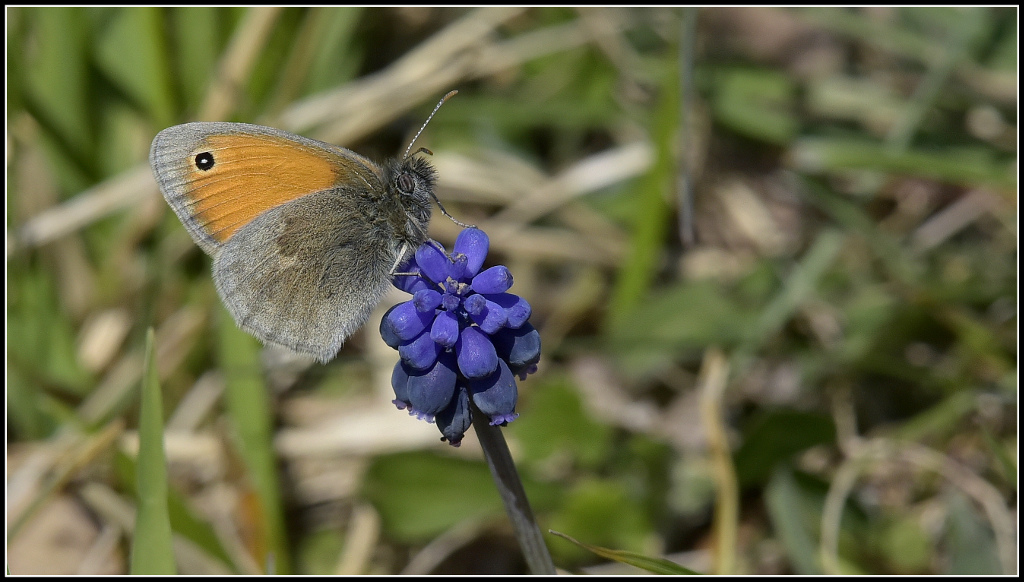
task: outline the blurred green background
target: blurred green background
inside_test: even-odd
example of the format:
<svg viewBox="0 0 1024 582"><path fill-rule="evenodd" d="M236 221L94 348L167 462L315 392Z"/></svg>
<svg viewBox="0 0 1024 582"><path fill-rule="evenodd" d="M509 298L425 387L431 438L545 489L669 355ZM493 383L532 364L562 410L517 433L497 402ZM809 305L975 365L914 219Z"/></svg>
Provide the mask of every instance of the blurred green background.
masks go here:
<svg viewBox="0 0 1024 582"><path fill-rule="evenodd" d="M539 372L520 384L519 419L505 430L541 525L590 544L660 556L708 573L1016 574L1017 458L1017 10L1013 8L879 8L864 9L374 8L7 8L7 561L11 573L126 573L133 532L139 396L146 328L153 325L165 420L174 558L180 573L260 573L268 568L295 573L524 573L524 565L473 435L457 450L439 442L437 430L394 409L388 379L397 356L376 334L380 313L403 297L397 290L329 366L266 350L236 330L214 292L207 259L158 194L146 160L153 135L168 125L199 119L262 123L348 147L377 160L400 153L442 94L458 89L417 143L433 151L441 199L454 216L491 234L490 264L508 264L545 343ZM571 572L628 572L560 539L549 536L556 565ZM459 229L438 214L430 232L448 246Z"/></svg>

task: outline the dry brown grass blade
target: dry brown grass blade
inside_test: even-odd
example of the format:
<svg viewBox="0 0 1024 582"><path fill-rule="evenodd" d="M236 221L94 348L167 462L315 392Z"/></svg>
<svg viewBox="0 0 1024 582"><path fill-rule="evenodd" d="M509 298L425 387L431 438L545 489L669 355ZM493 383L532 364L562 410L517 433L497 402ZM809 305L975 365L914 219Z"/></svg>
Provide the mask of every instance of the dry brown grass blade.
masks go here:
<svg viewBox="0 0 1024 582"><path fill-rule="evenodd" d="M728 383L729 365L725 354L717 348L706 350L700 374L701 396L701 419L706 431L716 488L714 521L715 541L715 574L732 575L735 569L736 557L739 491L725 425L725 413L723 407L723 400Z"/></svg>
<svg viewBox="0 0 1024 582"><path fill-rule="evenodd" d="M387 123L422 101L434 99L438 93L452 89L451 85L466 72L452 66L452 58L478 47L498 26L522 12L521 8L477 9L438 32L401 58L383 70L328 92L300 101L281 113L277 120L283 128L297 132L315 131L317 138L336 143L347 143Z"/></svg>
<svg viewBox="0 0 1024 582"><path fill-rule="evenodd" d="M74 232L124 208L136 203L144 196L156 194L157 189L149 167L141 165L122 173L80 193L61 205L45 210L26 222L14 235L8 232L8 259L18 250L41 246Z"/></svg>
<svg viewBox="0 0 1024 582"><path fill-rule="evenodd" d="M204 121L220 121L230 116L236 107L244 86L271 34L284 7L255 7L249 9L241 23L237 27L228 47L218 65L213 84L208 91L203 105L197 118Z"/></svg>

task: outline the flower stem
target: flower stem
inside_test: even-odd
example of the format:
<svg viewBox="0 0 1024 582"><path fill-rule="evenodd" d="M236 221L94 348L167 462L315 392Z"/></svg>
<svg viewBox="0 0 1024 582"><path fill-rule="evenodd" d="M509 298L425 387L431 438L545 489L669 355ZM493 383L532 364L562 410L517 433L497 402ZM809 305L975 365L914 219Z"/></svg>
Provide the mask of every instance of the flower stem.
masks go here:
<svg viewBox="0 0 1024 582"><path fill-rule="evenodd" d="M556 575L555 567L535 520L523 487L516 470L509 450L499 427L490 425L487 415L483 414L474 404L472 416L475 429L493 478L502 499L531 574L539 575Z"/></svg>

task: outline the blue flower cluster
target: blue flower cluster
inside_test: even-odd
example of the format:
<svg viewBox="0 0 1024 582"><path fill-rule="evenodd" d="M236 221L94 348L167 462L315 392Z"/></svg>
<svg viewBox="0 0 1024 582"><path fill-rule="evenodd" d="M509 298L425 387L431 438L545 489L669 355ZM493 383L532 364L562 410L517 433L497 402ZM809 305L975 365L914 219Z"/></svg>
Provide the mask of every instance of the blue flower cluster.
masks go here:
<svg viewBox="0 0 1024 582"><path fill-rule="evenodd" d="M451 445L458 446L472 422L470 400L495 425L504 425L516 418L517 387L515 377L522 379L536 370L540 355L540 334L528 321L532 308L523 298L506 292L514 282L507 267L495 266L481 271L489 246L488 236L477 228L468 228L459 233L450 256L436 241L428 241L419 247L411 261L400 268L394 279L395 286L413 295L411 300L392 307L381 321L380 334L388 345L398 350L400 357L392 376L396 406L423 420L436 423L443 436Z"/></svg>

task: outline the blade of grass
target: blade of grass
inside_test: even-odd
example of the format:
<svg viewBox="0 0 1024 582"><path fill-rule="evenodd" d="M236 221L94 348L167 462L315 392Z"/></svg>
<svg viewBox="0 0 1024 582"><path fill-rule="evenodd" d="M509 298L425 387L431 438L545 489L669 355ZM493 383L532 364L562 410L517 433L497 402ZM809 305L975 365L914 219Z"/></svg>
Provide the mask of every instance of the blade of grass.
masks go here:
<svg viewBox="0 0 1024 582"><path fill-rule="evenodd" d="M236 27L229 45L221 54L216 73L197 118L201 120L219 120L229 118L235 110L261 51L265 46L282 11L283 7L256 7L247 9L242 20Z"/></svg>
<svg viewBox="0 0 1024 582"><path fill-rule="evenodd" d="M822 574L815 541L816 532L809 531L803 521L801 510L800 491L788 466L783 464L776 468L765 490L765 504L773 527L786 552L795 573L802 575Z"/></svg>
<svg viewBox="0 0 1024 582"><path fill-rule="evenodd" d="M250 482L256 494L257 507L253 513L261 522L266 555L254 557L259 564L273 563L276 570L267 573L285 574L290 571L288 551L285 539L284 516L281 504L276 462L272 440L271 409L266 387L262 379L258 345L254 339L239 329L223 308L220 313L220 359L226 382L226 406L234 431L236 447L246 467Z"/></svg>
<svg viewBox="0 0 1024 582"><path fill-rule="evenodd" d="M828 215L847 232L856 233L863 237L891 278L904 285L915 285L921 277L922 265L909 259L898 242L889 234L877 228L876 224L864 209L857 203L839 195L818 180L804 177L801 182L803 186L797 190L806 201Z"/></svg>
<svg viewBox="0 0 1024 582"><path fill-rule="evenodd" d="M187 8L176 8L171 10L169 43L173 50L171 59L175 67L167 72L170 78L165 82L176 85L182 98L182 106L178 110L194 111L203 98L217 61L210 56L220 54L219 29L226 17L224 9L207 6L191 6Z"/></svg>
<svg viewBox="0 0 1024 582"><path fill-rule="evenodd" d="M32 45L37 49L29 52L29 59L24 65L25 85L22 89L25 93L26 107L32 107L43 126L51 130L58 143L67 148L63 153L74 163L83 163L94 140L90 126L89 69L86 63L89 57L88 47L90 40L89 19L85 18L86 10L74 7L37 7L26 12L35 37Z"/></svg>
<svg viewBox="0 0 1024 582"><path fill-rule="evenodd" d="M1017 485L1017 463L1009 455L1005 447L1000 444L993 435L992 430L983 425L981 428L983 437L986 444L996 461L996 465L1001 471L1011 486L1016 489Z"/></svg>
<svg viewBox="0 0 1024 582"><path fill-rule="evenodd" d="M811 174L838 172L849 170L869 170L918 177L971 187L985 185L1004 190L1016 189L1016 175L1013 160L1000 160L992 150L982 147L965 147L928 150L916 148L894 153L886 144L860 138L804 137L793 141L787 156L791 165L799 171Z"/></svg>
<svg viewBox="0 0 1024 582"><path fill-rule="evenodd" d="M658 270L658 260L662 250L671 210L666 201L666 193L672 190L676 181L674 147L680 112L678 70L670 67L661 85L661 92L652 121L652 138L656 151L655 162L651 169L638 183L635 191L636 209L628 257L621 265L614 290L609 302L608 321L612 324L631 313L633 308L642 300Z"/></svg>
<svg viewBox="0 0 1024 582"><path fill-rule="evenodd" d="M697 27L697 7L689 7L681 9L679 46L680 108L681 127L678 140L679 152L679 170L676 182L677 203L679 207L678 225L681 242L686 249L696 244L694 228L693 187L696 159L694 152L695 139L696 91L694 84L694 65L696 49Z"/></svg>
<svg viewBox="0 0 1024 582"><path fill-rule="evenodd" d="M130 7L113 12L109 23L100 31L94 52L97 66L110 80L144 109L154 123L160 126L170 125L174 119L174 106L170 81L171 77L167 49L162 31L165 27L165 12L156 7Z"/></svg>
<svg viewBox="0 0 1024 582"><path fill-rule="evenodd" d="M820 281L841 251L846 237L844 232L834 229L828 229L821 232L797 265L785 280L780 290L764 308L754 324L747 339L730 357L731 363L737 378L746 372L748 367L754 360L755 355L793 316L804 302L815 295Z"/></svg>
<svg viewBox="0 0 1024 582"><path fill-rule="evenodd" d="M600 556L614 561L634 566L656 574L675 575L699 575L701 574L663 558L655 558L632 552L610 549L583 543L565 534L550 529L549 532Z"/></svg>
<svg viewBox="0 0 1024 582"><path fill-rule="evenodd" d="M138 511L132 545L130 572L134 574L176 574L167 499L167 474L163 440L163 425L161 395L155 361L154 330L147 330L139 428L139 455L137 467Z"/></svg>
<svg viewBox="0 0 1024 582"><path fill-rule="evenodd" d="M715 538L715 573L721 575L732 575L735 569L739 514L739 491L734 463L731 453L726 429L723 401L728 384L729 366L725 355L720 349L713 347L706 351L700 374L699 384L701 393L700 404L701 421L705 428L716 491L713 529Z"/></svg>
<svg viewBox="0 0 1024 582"><path fill-rule="evenodd" d="M317 8L309 9L304 16L289 55L276 84L268 111L275 112L283 110L287 105L305 93L305 87L311 84L313 73L324 74L324 69L314 71L314 67L330 58L347 60L347 46L351 41L352 34L362 12L359 7L329 8ZM344 68L331 71L334 77L344 73ZM354 68L349 64L348 69Z"/></svg>
<svg viewBox="0 0 1024 582"><path fill-rule="evenodd" d="M232 559L211 525L195 514L189 505L188 499L170 487L168 493L168 512L173 533L192 542L212 558L220 561L234 573L241 573L240 568ZM129 493L138 496L136 483L131 482L138 471L136 460L118 450L115 457L114 468Z"/></svg>

